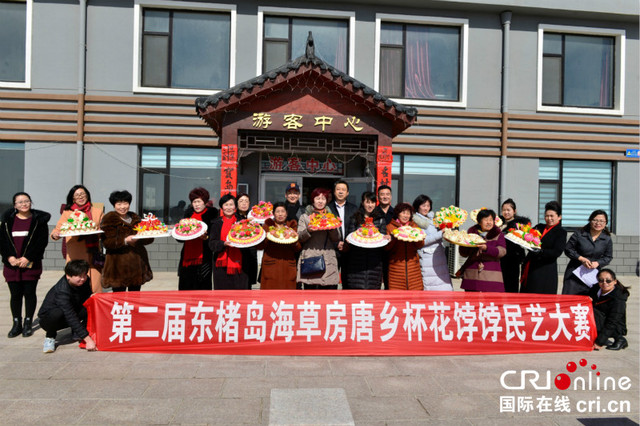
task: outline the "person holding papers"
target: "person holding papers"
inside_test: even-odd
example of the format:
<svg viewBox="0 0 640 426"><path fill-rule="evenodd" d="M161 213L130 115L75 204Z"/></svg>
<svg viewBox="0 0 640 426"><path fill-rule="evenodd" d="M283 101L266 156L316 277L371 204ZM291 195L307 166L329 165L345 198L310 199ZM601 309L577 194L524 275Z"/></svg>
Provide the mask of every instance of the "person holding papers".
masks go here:
<svg viewBox="0 0 640 426"><path fill-rule="evenodd" d="M565 271L562 294L587 295L590 289L596 282L595 278L597 271L609 264L612 259L613 245L609 230L607 229L608 215L604 210L596 210L591 213L588 224L573 234L567 243L564 252L570 260Z"/></svg>

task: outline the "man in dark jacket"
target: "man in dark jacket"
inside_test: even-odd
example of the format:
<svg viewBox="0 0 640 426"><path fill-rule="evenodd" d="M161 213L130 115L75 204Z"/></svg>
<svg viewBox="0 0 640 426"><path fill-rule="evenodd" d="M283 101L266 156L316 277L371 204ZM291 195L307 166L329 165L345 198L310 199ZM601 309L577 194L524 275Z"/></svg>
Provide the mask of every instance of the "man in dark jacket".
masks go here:
<svg viewBox="0 0 640 426"><path fill-rule="evenodd" d="M386 224L390 224L393 219L392 190L390 186L386 185L382 185L377 188L377 193L379 205L375 207L374 213L384 218ZM383 253L383 258L382 263L384 288L388 291L389 272L388 268L389 262L389 252L385 250Z"/></svg>
<svg viewBox="0 0 640 426"><path fill-rule="evenodd" d="M348 288L347 276L346 271L347 253L343 252L344 241L347 235L347 230L349 230L352 217L358 209L356 205L347 201L349 193L349 187L347 182L343 180L337 180L334 184L333 195L333 200L327 206L331 212L342 220L342 227L338 228L340 236L340 241L337 246L338 252L338 265L340 270L342 285L343 288Z"/></svg>
<svg viewBox="0 0 640 426"><path fill-rule="evenodd" d="M303 209L300 202L300 189L297 183L293 182L286 186L285 195L285 207L287 211L287 221L294 220L298 221L300 217L303 213Z"/></svg>
<svg viewBox="0 0 640 426"><path fill-rule="evenodd" d="M38 313L40 325L46 332L43 348L43 353L51 353L55 351L55 340L58 330L70 327L72 331L72 337L76 340L84 341L87 350L92 351L96 350L96 345L86 329L87 312L83 304L92 295L91 284L88 278L89 264L84 260L72 260L65 267L65 274L48 292Z"/></svg>

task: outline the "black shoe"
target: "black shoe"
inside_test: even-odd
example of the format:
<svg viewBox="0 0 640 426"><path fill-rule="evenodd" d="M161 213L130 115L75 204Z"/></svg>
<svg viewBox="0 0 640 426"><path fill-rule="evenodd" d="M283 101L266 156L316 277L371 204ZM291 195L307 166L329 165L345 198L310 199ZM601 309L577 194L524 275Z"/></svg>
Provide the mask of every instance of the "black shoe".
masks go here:
<svg viewBox="0 0 640 426"><path fill-rule="evenodd" d="M22 333L23 337L28 337L32 335L33 334L32 323L32 319L30 318L25 318Z"/></svg>
<svg viewBox="0 0 640 426"><path fill-rule="evenodd" d="M620 337L616 339L615 339L614 343L610 345L607 346L606 349L611 350L616 350L624 349L628 347L628 343L626 339L624 337Z"/></svg>
<svg viewBox="0 0 640 426"><path fill-rule="evenodd" d="M13 321L13 326L11 330L10 330L8 334L8 338L12 338L17 336L21 334L23 329L22 328L22 318L14 318Z"/></svg>

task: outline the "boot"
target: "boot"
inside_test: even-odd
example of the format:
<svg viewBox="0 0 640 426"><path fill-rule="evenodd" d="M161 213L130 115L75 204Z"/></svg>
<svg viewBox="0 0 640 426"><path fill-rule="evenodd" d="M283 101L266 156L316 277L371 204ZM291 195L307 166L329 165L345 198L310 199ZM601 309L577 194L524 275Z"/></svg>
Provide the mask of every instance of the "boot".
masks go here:
<svg viewBox="0 0 640 426"><path fill-rule="evenodd" d="M626 339L624 337L620 336L614 340L613 344L607 346L606 349L611 350L616 350L624 349L628 347L628 343Z"/></svg>
<svg viewBox="0 0 640 426"><path fill-rule="evenodd" d="M18 317L13 319L13 326L11 330L10 330L8 334L8 338L12 338L18 336L22 331L22 318Z"/></svg>
<svg viewBox="0 0 640 426"><path fill-rule="evenodd" d="M33 334L32 323L32 319L30 318L25 318L22 333L23 337L28 337L32 335Z"/></svg>

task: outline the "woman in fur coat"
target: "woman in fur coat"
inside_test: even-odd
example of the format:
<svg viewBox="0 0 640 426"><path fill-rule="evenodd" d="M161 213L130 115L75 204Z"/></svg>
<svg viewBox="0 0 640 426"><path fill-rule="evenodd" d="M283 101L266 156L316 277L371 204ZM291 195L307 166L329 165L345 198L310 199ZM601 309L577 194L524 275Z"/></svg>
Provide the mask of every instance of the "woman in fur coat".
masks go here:
<svg viewBox="0 0 640 426"><path fill-rule="evenodd" d="M140 291L141 286L153 278L145 245L152 243L154 239L132 239L137 232L133 229L141 220L139 216L128 210L133 197L127 190L112 192L109 199L115 210L106 214L103 218L101 228L104 232L102 236L106 254L105 264L103 269L102 284L105 289L111 287L114 292L125 291Z"/></svg>

